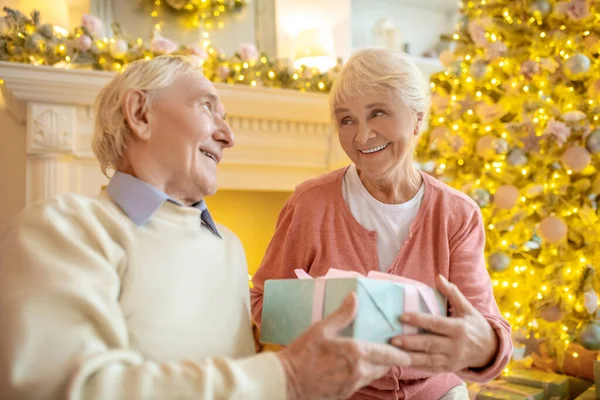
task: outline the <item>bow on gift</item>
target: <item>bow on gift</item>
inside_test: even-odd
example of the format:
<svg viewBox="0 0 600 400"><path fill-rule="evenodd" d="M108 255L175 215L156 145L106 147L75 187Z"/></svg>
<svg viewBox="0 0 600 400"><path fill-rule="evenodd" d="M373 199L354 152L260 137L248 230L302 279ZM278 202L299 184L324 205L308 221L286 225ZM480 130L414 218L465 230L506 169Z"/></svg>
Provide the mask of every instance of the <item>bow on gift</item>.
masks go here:
<svg viewBox="0 0 600 400"><path fill-rule="evenodd" d="M418 281L377 271L370 271L366 277L369 278L389 281L403 284L404 292L404 311L410 313L416 313L420 312L420 300L422 300L427 310L430 314L438 316L443 313L435 295L434 289ZM335 269L331 268L324 276L316 278L315 282L312 307L312 323L321 320L323 316L326 282L328 279L343 278L365 278L365 276L357 272ZM296 269L295 274L300 279L313 279L308 273L301 269ZM405 326L404 334L418 334L418 328L411 326ZM390 326L394 326L394 321L387 320ZM381 309L375 301L376 306Z"/></svg>

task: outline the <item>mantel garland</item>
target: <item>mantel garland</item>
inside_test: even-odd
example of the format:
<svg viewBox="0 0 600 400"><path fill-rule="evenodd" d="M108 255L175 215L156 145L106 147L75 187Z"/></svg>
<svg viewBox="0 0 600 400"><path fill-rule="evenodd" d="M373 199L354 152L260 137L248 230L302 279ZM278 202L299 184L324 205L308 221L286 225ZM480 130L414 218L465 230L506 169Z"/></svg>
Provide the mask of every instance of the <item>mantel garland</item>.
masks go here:
<svg viewBox="0 0 600 400"><path fill-rule="evenodd" d="M126 37L118 24L112 24L114 36L110 38L101 38L102 21L94 16L84 15L81 25L71 32L67 32L42 22L39 11L33 11L29 17L17 10L5 7L6 16L0 19L0 61L5 61L70 69L90 69L114 72L121 72L129 63L142 59L150 59L165 54L197 57L202 60L205 74L211 81L244 85L292 89L304 92L316 92L327 93L340 68L341 60L337 67L325 73L321 73L317 70L304 67L295 70L292 61L285 59L273 59L258 51L253 44L242 44L238 51L231 56L212 46L207 41L205 45L182 46L163 36L160 31L155 30L151 42L146 43L141 39L132 40Z"/></svg>

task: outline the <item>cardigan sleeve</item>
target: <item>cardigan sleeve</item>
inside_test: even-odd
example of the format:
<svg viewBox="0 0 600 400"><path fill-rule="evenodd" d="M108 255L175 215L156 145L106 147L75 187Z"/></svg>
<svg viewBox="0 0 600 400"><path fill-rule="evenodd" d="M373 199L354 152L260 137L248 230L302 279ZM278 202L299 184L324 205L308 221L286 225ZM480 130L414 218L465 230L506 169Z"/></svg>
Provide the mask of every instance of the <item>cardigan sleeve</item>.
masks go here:
<svg viewBox="0 0 600 400"><path fill-rule="evenodd" d="M495 358L488 366L481 369L470 369L462 371L458 374L462 379L473 382L487 382L499 376L510 360L512 352L511 328L507 321L502 317L497 305L494 295L490 277L486 267L484 252L486 239L484 226L480 211L475 209L469 221L450 239L450 261L449 280L456 285L463 294L471 303L485 318L494 330L498 338L498 348Z"/></svg>
<svg viewBox="0 0 600 400"><path fill-rule="evenodd" d="M28 210L0 242L0 366L0 399L126 399L130 400L154 398L167 399L199 398L204 399L277 399L286 397L285 373L276 355L267 353L236 360L225 357L210 357L200 360L176 360L166 363L155 362L130 346L126 318L119 304L120 279L118 257L113 257L119 250L107 240L107 231L96 217L41 205Z"/></svg>
<svg viewBox="0 0 600 400"><path fill-rule="evenodd" d="M303 234L310 234L307 227L304 227L303 221L296 209L296 193L288 199L278 217L275 232L268 246L260 266L252 278L253 287L250 291L252 314L254 321L260 329L263 303L264 284L266 280L295 278L294 269L302 269L308 272L313 256L307 240L302 240Z"/></svg>

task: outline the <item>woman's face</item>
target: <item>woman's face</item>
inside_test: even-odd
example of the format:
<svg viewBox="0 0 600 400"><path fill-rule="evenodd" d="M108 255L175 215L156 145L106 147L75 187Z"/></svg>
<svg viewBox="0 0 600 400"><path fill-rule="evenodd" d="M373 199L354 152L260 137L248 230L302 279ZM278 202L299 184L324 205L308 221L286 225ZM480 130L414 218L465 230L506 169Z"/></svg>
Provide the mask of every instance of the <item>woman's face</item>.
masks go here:
<svg viewBox="0 0 600 400"><path fill-rule="evenodd" d="M377 180L386 178L400 165L409 165L412 161L413 142L416 140L422 117L399 100L389 91L382 91L360 97L350 97L342 98L340 102L335 105L334 113L341 146L360 172L368 178Z"/></svg>

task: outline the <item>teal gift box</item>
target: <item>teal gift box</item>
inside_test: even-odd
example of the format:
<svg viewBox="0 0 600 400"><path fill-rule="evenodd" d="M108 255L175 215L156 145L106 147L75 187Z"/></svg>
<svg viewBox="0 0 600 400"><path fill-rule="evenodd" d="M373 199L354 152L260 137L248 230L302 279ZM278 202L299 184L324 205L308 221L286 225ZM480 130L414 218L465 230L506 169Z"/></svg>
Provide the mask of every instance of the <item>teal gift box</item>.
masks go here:
<svg viewBox="0 0 600 400"><path fill-rule="evenodd" d="M545 394L545 399L550 400L560 400L569 398L569 380L566 376L532 369L517 369L510 371L504 378L505 380L514 384L544 389Z"/></svg>
<svg viewBox="0 0 600 400"><path fill-rule="evenodd" d="M502 381L493 381L483 385L475 384L469 386L469 398L475 400L544 400L545 396L543 389L526 386L517 385Z"/></svg>
<svg viewBox="0 0 600 400"><path fill-rule="evenodd" d="M342 336L378 343L387 343L392 337L405 333L415 333L415 327L405 326L399 321L400 314L410 311L446 315L447 311L446 299L436 290L416 281L374 271L366 277L354 272L330 269L325 277L313 279L303 271L295 271L300 279L269 280L265 282L260 340L264 343L287 345L295 340L315 322L337 310L349 293L356 293L358 300L358 309L354 321L339 334Z"/></svg>

